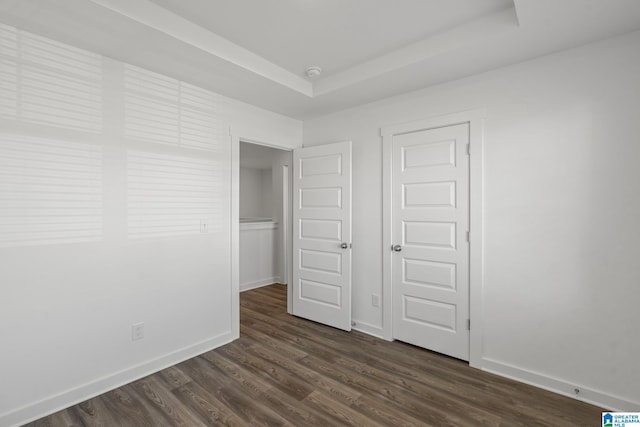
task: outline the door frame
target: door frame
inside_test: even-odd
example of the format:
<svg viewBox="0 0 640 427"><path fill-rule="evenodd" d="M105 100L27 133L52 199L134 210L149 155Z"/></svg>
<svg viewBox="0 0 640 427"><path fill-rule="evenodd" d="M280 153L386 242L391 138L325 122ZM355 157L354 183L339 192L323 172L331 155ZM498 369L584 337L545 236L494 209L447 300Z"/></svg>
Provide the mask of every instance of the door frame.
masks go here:
<svg viewBox="0 0 640 427"><path fill-rule="evenodd" d="M471 319L469 364L473 367L480 367L482 354L483 314L482 300L484 276L483 249L483 183L484 119L486 114L483 108L428 118L405 123L381 127L382 145L382 210L383 217L382 238L382 279L382 334L384 339L393 341L392 294L392 253L390 249L392 244L392 146L393 136L406 133L468 123L470 155L469 162L469 218L470 236L469 259L469 314Z"/></svg>
<svg viewBox="0 0 640 427"><path fill-rule="evenodd" d="M294 148L290 146L280 145L247 138L235 133L231 126L229 130L231 142L231 204L230 208L231 214L231 328L232 336L236 339L240 337L240 310L239 261L239 186L240 164L240 141L289 152L292 156ZM288 206L283 206L283 219L280 232L283 236L284 252L284 263L283 280L287 281L287 311L291 314L292 287L289 285L292 277L292 267L291 263L292 251L291 247L292 243L291 238L292 234L291 207L292 196L291 191L291 174L292 168L288 168L286 183L288 190L284 198Z"/></svg>

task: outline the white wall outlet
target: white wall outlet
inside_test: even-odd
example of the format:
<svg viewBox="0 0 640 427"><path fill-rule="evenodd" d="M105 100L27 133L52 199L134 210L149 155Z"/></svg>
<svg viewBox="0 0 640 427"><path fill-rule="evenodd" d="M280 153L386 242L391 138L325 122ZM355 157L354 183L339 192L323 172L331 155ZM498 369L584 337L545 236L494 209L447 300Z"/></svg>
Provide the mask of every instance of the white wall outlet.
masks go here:
<svg viewBox="0 0 640 427"><path fill-rule="evenodd" d="M379 307L380 303L380 296L377 294L373 294L372 297L372 305L375 307Z"/></svg>
<svg viewBox="0 0 640 427"><path fill-rule="evenodd" d="M132 341L140 340L144 338L144 323L142 322L140 323L132 324Z"/></svg>

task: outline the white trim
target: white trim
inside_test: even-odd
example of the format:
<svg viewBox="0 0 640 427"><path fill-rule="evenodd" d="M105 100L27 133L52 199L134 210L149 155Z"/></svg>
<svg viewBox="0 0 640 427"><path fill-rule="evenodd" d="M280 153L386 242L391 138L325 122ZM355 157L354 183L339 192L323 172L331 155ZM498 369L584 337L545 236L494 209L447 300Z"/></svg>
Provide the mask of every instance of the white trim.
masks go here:
<svg viewBox="0 0 640 427"><path fill-rule="evenodd" d="M484 148L483 131L485 112L483 108L398 124L381 127L381 135L383 139L382 156L382 213L383 221L382 234L383 249L382 258L383 262L382 307L382 323L383 339L393 340L392 319L392 254L391 250L392 198L392 139L394 135L467 123L470 130L470 204L469 208L471 237L469 270L470 278L470 292L469 299L471 324L469 365L475 367L479 366L482 353L483 319L482 294L484 277L483 268L483 154Z"/></svg>
<svg viewBox="0 0 640 427"><path fill-rule="evenodd" d="M292 163L291 167L287 165L282 165L282 192L283 196L282 217L282 226L281 230L283 246L283 264L282 269L283 281L287 286L287 313L292 314L293 307L293 289L290 285L292 276L292 241L291 241L293 225L291 221L292 215L291 191L292 192L291 184L292 180L291 171L294 168ZM291 162L293 156L291 151Z"/></svg>
<svg viewBox="0 0 640 427"><path fill-rule="evenodd" d="M264 147L271 148L287 152L291 152L295 149L288 145L280 144L276 142L266 142L266 140L262 140L243 136L240 135L241 132L238 132L239 141L250 144L257 145ZM238 131L238 127L236 127L235 131Z"/></svg>
<svg viewBox="0 0 640 427"><path fill-rule="evenodd" d="M393 340L392 322L392 258L391 245L392 195L392 134L383 134L382 159L382 215L383 221L382 234L382 244L383 248L382 259L382 324L383 338L390 341Z"/></svg>
<svg viewBox="0 0 640 427"><path fill-rule="evenodd" d="M481 370L495 374L527 384L581 401L608 409L612 411L631 412L640 411L640 402L634 402L596 390L587 388L579 384L575 384L521 368L502 362L487 358L483 358L480 367ZM579 394L575 395L575 388L579 388Z"/></svg>
<svg viewBox="0 0 640 427"><path fill-rule="evenodd" d="M218 336L208 339L162 356L105 376L95 380L51 396L34 403L0 414L0 425L10 427L22 425L69 407L117 388L214 349L233 341L237 338L230 331Z"/></svg>
<svg viewBox="0 0 640 427"><path fill-rule="evenodd" d="M240 170L239 155L240 157L239 146L239 138L233 135L230 128L231 146L231 320L232 332L235 339L240 338L240 318L239 295L239 197L239 188L240 182L239 178Z"/></svg>
<svg viewBox="0 0 640 427"><path fill-rule="evenodd" d="M484 174L484 124L485 110L480 110L469 111L470 134L469 181L469 214L470 245L469 272L469 295L470 299L469 316L471 320L470 339L470 352L469 363L473 368L478 365L483 353L484 309L483 310L484 280Z"/></svg>
<svg viewBox="0 0 640 427"><path fill-rule="evenodd" d="M381 128L381 136L389 136L418 131L450 126L467 123L472 123L478 120L483 120L486 114L483 108L476 109L433 117L404 123L385 126Z"/></svg>
<svg viewBox="0 0 640 427"><path fill-rule="evenodd" d="M240 222L239 227L240 231L247 232L266 230L271 230L278 229L278 223L274 221L268 220L269 221L245 222Z"/></svg>
<svg viewBox="0 0 640 427"><path fill-rule="evenodd" d="M383 328L364 322L355 319L351 319L354 324L351 329L361 332L381 339L385 339L384 334Z"/></svg>
<svg viewBox="0 0 640 427"><path fill-rule="evenodd" d="M240 292L249 291L247 290L255 289L273 284L277 283L281 283L281 278L276 276L270 277L261 279L254 281L240 284Z"/></svg>

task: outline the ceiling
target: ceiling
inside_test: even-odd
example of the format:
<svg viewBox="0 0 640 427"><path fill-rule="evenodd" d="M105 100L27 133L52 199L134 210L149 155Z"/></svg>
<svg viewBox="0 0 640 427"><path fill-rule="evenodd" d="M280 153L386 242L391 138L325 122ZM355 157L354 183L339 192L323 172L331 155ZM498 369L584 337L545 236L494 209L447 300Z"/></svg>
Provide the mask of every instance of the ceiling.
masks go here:
<svg viewBox="0 0 640 427"><path fill-rule="evenodd" d="M157 4L253 52L298 76L303 76L304 70L311 65L321 65L324 76L332 75L431 36L454 26L460 25L489 13L513 6L511 0L401 0L297 0L264 1L246 0L221 1L199 0L151 0Z"/></svg>
<svg viewBox="0 0 640 427"><path fill-rule="evenodd" d="M288 116L304 120L376 100L460 78L627 32L640 29L640 0L249 0L42 0L0 0L0 22L137 65ZM303 71L310 66L319 66L324 70L319 77L308 79Z"/></svg>

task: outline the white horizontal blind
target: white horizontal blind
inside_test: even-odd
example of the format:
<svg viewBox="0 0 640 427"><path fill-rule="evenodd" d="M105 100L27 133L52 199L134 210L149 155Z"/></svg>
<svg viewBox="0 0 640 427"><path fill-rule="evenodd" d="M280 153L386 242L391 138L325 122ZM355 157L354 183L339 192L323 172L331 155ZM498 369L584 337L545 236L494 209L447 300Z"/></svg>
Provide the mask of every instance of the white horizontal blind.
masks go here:
<svg viewBox="0 0 640 427"><path fill-rule="evenodd" d="M5 25L0 23L0 126L0 153L0 246L72 243L95 241L118 236L139 239L200 234L201 223L206 223L207 232L229 232L230 140L222 115L222 97L184 82L127 64L118 63L106 68L101 56ZM104 122L104 114L125 119L121 126L115 121ZM104 73L109 73L109 90L103 89ZM115 234L105 237L105 229ZM106 219L110 227L103 227Z"/></svg>
<svg viewBox="0 0 640 427"><path fill-rule="evenodd" d="M201 222L207 222L208 232L217 232L223 228L222 217L224 190L222 184L225 180L220 171L220 163L211 159L158 154L136 151L129 151L127 157L127 175L128 237L133 238L141 238L196 234L200 233Z"/></svg>
<svg viewBox="0 0 640 427"><path fill-rule="evenodd" d="M102 239L102 152L100 146L19 135L0 135L0 246L33 245L95 241Z"/></svg>
<svg viewBox="0 0 640 427"><path fill-rule="evenodd" d="M207 232L218 232L222 226L222 216L223 184L226 178L222 173L222 159L214 160L209 153L197 156L169 155L130 149L127 154L127 237L132 238L144 238L196 234L200 233L201 224L206 223ZM132 140L164 144L184 148L216 152L223 155L229 142L228 132L220 124L220 107L219 96L175 79L127 64L124 71L125 97L125 135Z"/></svg>
<svg viewBox="0 0 640 427"><path fill-rule="evenodd" d="M125 65L125 135L130 138L140 140L214 151L219 140L225 137L226 130L220 123L221 112L219 95L159 74L130 65Z"/></svg>
<svg viewBox="0 0 640 427"><path fill-rule="evenodd" d="M17 29L0 24L0 118L16 120L18 116L17 99L18 101L18 93L17 40Z"/></svg>
<svg viewBox="0 0 640 427"><path fill-rule="evenodd" d="M96 145L50 137L35 136L47 128L68 129L96 134L102 131L102 59L98 55L0 24L0 119L35 126L36 133L0 133L0 246L37 245L97 241L102 239L102 148Z"/></svg>
<svg viewBox="0 0 640 427"><path fill-rule="evenodd" d="M0 24L0 114L0 118L16 120L30 123L99 133L102 129L102 56Z"/></svg>
<svg viewBox="0 0 640 427"><path fill-rule="evenodd" d="M132 139L177 145L179 141L179 84L177 80L133 66L125 65L125 135Z"/></svg>

